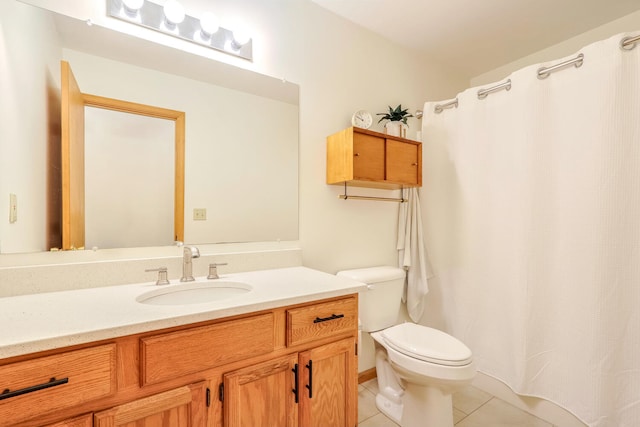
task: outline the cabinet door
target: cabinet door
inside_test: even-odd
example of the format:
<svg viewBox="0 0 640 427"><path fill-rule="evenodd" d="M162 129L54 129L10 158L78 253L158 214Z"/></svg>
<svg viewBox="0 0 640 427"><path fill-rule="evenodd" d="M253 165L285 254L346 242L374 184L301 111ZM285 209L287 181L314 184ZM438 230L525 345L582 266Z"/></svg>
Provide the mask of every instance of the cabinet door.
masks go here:
<svg viewBox="0 0 640 427"><path fill-rule="evenodd" d="M348 338L300 353L299 361L300 365L300 412L301 427L354 427L357 422L357 362L355 354L355 338Z"/></svg>
<svg viewBox="0 0 640 427"><path fill-rule="evenodd" d="M292 354L267 362L234 371L224 375L224 427L275 427L294 427L298 425L298 406L296 401L297 387L296 383L297 355Z"/></svg>
<svg viewBox="0 0 640 427"><path fill-rule="evenodd" d="M201 382L182 387L162 393L137 400L94 414L94 427L100 427L198 427L206 425L207 421L206 392L206 382Z"/></svg>
<svg viewBox="0 0 640 427"><path fill-rule="evenodd" d="M385 178L385 140L382 138L365 134L354 133L353 138L353 179L357 179L373 181L383 181Z"/></svg>
<svg viewBox="0 0 640 427"><path fill-rule="evenodd" d="M91 414L86 414L81 416L59 422L58 423L50 424L44 427L93 427L93 418Z"/></svg>
<svg viewBox="0 0 640 427"><path fill-rule="evenodd" d="M419 169L421 153L420 151L421 147L420 145L391 140L387 140L387 180L389 181L413 185L420 185L419 173Z"/></svg>

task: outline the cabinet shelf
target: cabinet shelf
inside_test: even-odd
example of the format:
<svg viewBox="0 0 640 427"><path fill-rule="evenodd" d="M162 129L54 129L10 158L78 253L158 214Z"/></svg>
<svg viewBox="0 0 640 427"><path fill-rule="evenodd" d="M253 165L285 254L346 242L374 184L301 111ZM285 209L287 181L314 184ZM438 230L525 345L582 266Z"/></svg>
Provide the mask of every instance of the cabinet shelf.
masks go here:
<svg viewBox="0 0 640 427"><path fill-rule="evenodd" d="M351 186L388 189L396 189L422 186L422 146L421 142L355 127L350 127L327 137L327 184L342 185L346 183Z"/></svg>

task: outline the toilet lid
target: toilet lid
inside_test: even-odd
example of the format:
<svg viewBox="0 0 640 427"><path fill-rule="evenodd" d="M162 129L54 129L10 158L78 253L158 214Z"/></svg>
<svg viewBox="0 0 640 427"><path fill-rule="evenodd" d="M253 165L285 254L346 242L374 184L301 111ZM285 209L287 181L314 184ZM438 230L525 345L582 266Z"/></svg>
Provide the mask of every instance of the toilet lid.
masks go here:
<svg viewBox="0 0 640 427"><path fill-rule="evenodd" d="M471 362L472 354L471 350L459 340L441 331L424 326L411 323L405 323L382 330L382 335L386 343L395 350L404 354L418 359L437 364L451 366L458 366L465 365Z"/></svg>

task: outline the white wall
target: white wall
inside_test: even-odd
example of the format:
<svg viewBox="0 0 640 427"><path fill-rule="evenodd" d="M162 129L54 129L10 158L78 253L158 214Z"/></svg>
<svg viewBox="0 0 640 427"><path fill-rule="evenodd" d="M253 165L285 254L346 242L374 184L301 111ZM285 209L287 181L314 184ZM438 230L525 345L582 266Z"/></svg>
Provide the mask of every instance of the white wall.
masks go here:
<svg viewBox="0 0 640 427"><path fill-rule="evenodd" d="M427 100L448 98L467 87L467 79L391 42L325 10L308 0L245 0L236 2L222 1L208 4L221 7L222 14L243 16L254 30L254 61L250 63L213 52L205 52L212 58L273 76L285 78L300 85L300 142L299 175L300 243L303 249L303 265L332 273L345 269L385 264L396 265L396 233L398 205L394 203L365 201L344 201L337 198L343 188L325 185L326 136L349 126L352 113L359 109L366 109L373 113L385 112L389 106L401 104L413 113ZM95 22L106 20L95 14L86 2L77 0L77 7L71 5L71 1L35 0L31 1L55 10L62 8L80 18L91 18ZM361 370L373 367L370 342L361 357ZM386 190L354 189L353 193L393 196L397 194ZM183 0L190 12L205 4L204 0ZM409 137L414 137L421 125L417 119L410 119ZM93 0L98 4L104 6L104 0ZM376 124L373 129L382 130L381 126Z"/></svg>
<svg viewBox="0 0 640 427"><path fill-rule="evenodd" d="M59 126L59 123L52 123L49 117L52 112L55 116L55 107L51 102L59 104L59 93L55 93L60 81L60 66L58 60L62 52L57 39L50 36L53 32L52 24L43 12L13 1L1 1L0 6L0 170L11 179L0 180L0 252L22 252L46 249L45 237L47 224L45 217L46 208L47 162L51 153L48 146L50 126ZM9 205L9 194L16 194L18 202L18 221L12 224L8 221ZM29 168L19 168L15 165L29 165Z"/></svg>
<svg viewBox="0 0 640 427"><path fill-rule="evenodd" d="M175 122L171 120L85 106L85 142L84 146L85 164L85 248L109 248L171 245L174 241L175 137Z"/></svg>
<svg viewBox="0 0 640 427"><path fill-rule="evenodd" d="M304 48L302 65L303 69L298 80L301 86L301 174L300 179L301 239L305 265L333 273L342 269L384 264L396 264L396 250L397 204L384 202L338 200L343 188L325 185L326 147L326 136L350 125L349 120L352 112L362 107L373 113L385 112L389 105L395 106L401 103L412 112L421 107L425 100L449 96L465 86L465 82L424 59L327 12L313 4L305 2ZM390 192L385 190L369 191L354 189L353 194L375 193L384 196L391 196ZM410 137L420 128L420 121L410 118Z"/></svg>
<svg viewBox="0 0 640 427"><path fill-rule="evenodd" d="M253 29L254 62L250 63L208 50L203 55L269 75L285 78L300 85L300 241L304 251L304 264L332 273L345 268L379 264L394 264L397 206L392 203L341 201L336 198L342 188L325 185L325 136L350 125L350 117L355 110L363 108L375 113L386 111L387 106L401 103L413 112L428 99L446 98L465 88L468 82L449 70L442 69L416 53L400 47L325 10L308 0L281 0L277 1L247 0L241 2L192 0L184 0L188 13L196 14L209 6L225 18L241 17ZM94 22L122 29L122 22L103 18L104 1L98 0L90 5L76 0L77 7L50 0L31 0L32 3L63 11L82 19L91 18ZM413 136L420 127L420 122L412 118L409 136ZM177 44L190 50L199 48L191 43ZM391 195L386 190L370 190L385 195Z"/></svg>
<svg viewBox="0 0 640 427"><path fill-rule="evenodd" d="M563 57L575 54L583 47L589 44L623 32L638 32L640 29L640 10L598 27L532 54L472 78L469 83L471 87L483 85L490 83L495 82L507 77L512 72L533 64L556 60Z"/></svg>

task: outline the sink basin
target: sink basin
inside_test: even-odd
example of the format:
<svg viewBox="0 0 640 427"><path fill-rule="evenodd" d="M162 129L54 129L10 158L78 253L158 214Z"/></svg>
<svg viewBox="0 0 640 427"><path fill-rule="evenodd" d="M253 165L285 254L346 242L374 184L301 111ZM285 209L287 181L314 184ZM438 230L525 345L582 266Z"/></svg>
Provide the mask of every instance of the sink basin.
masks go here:
<svg viewBox="0 0 640 427"><path fill-rule="evenodd" d="M195 282L173 285L165 285L159 288L145 293L136 298L137 302L145 304L158 305L183 305L204 303L232 298L250 292L253 288L249 285L241 282L221 281L213 282Z"/></svg>

